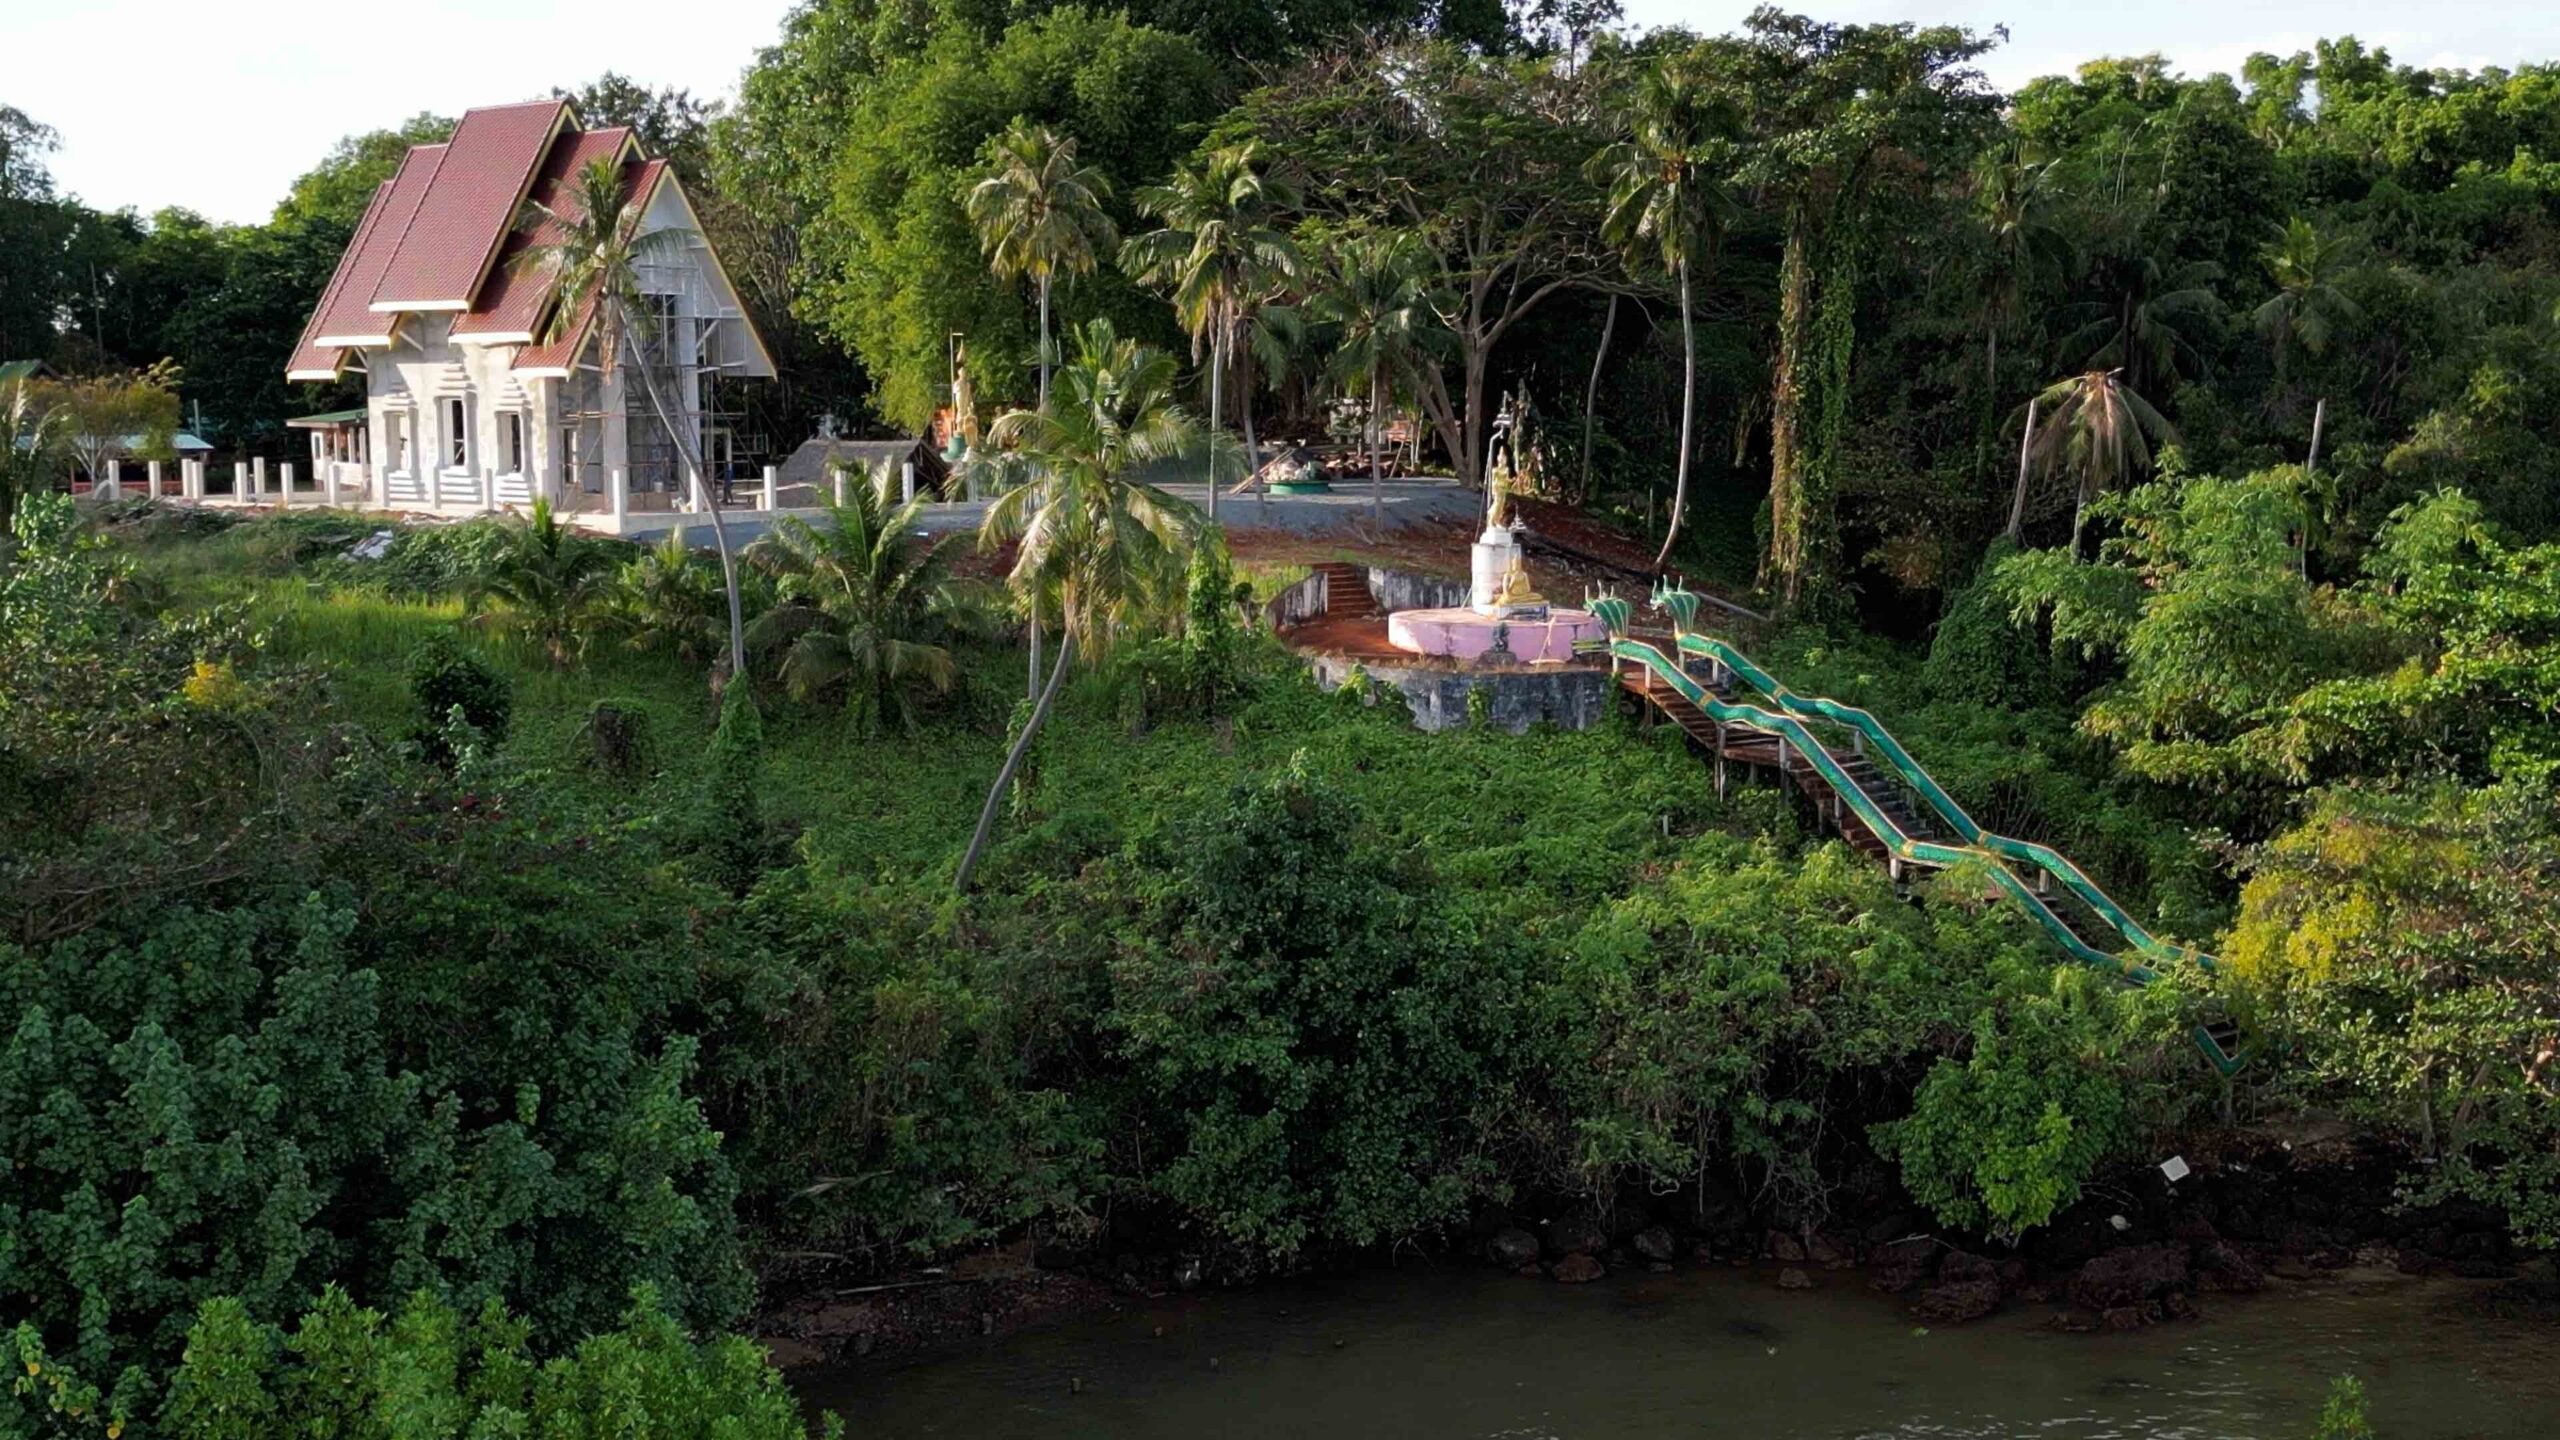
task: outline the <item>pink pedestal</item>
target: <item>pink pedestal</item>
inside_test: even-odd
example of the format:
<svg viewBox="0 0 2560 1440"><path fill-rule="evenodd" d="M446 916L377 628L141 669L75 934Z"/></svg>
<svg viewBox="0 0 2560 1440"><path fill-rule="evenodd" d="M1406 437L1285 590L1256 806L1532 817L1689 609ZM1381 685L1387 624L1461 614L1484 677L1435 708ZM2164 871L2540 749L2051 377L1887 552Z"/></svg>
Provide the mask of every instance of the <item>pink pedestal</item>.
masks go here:
<svg viewBox="0 0 2560 1440"><path fill-rule="evenodd" d="M1507 629L1508 650L1519 663L1571 660L1576 640L1600 640L1606 631L1600 619L1589 611L1553 607L1548 620L1499 620L1467 608L1411 609L1394 612L1388 619L1388 640L1396 647L1414 653L1471 662L1478 659L1493 645L1497 629Z"/></svg>

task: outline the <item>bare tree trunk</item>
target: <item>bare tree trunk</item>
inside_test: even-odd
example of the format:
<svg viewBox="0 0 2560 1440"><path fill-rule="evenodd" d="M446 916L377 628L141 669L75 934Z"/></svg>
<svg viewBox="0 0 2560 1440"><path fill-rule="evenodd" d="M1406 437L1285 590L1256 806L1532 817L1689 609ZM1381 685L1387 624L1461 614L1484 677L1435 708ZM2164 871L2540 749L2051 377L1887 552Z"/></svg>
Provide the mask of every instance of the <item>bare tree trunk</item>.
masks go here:
<svg viewBox="0 0 2560 1440"><path fill-rule="evenodd" d="M966 894L976 866L989 839L1001 800L1029 747L1053 707L1061 681L1069 666L1075 636L1071 625L1063 628L1057 659L1021 734L1016 738L985 801L971 841L961 861L955 877L955 891Z"/></svg>
<svg viewBox="0 0 2560 1440"><path fill-rule="evenodd" d="M1222 321L1212 339L1211 367L1210 424L1207 437L1209 448L1208 499L1208 520L1215 525L1220 479L1215 467L1219 433L1224 419L1222 408L1227 339L1225 327Z"/></svg>
<svg viewBox="0 0 2560 1440"><path fill-rule="evenodd" d="M2021 443L2011 513L2006 531L2007 538L2014 542L2021 540L2029 477L2030 454L2040 400L2040 396L2031 398Z"/></svg>
<svg viewBox="0 0 2560 1440"><path fill-rule="evenodd" d="M1038 409L1045 414L1048 406L1050 382L1049 325L1051 280L1044 274L1038 284L1039 305Z"/></svg>
<svg viewBox="0 0 2560 1440"><path fill-rule="evenodd" d="M1042 625L1036 589L1028 609L1028 660L1029 672L1025 698L1036 698L1041 682Z"/></svg>
<svg viewBox="0 0 2560 1440"><path fill-rule="evenodd" d="M1792 607L1800 591L1803 557L1805 430L1803 370L1811 325L1810 222L1798 204L1790 213L1780 273L1780 315L1772 388L1771 436L1770 539L1760 578L1763 587L1777 590L1783 602Z"/></svg>
<svg viewBox="0 0 2560 1440"><path fill-rule="evenodd" d="M1252 358L1249 349L1238 358L1241 413L1244 436L1248 473L1259 474L1262 462L1260 457L1254 419Z"/></svg>
<svg viewBox="0 0 2560 1440"><path fill-rule="evenodd" d="M1622 296L1612 293L1587 384L1580 464L1580 500L1587 502L1590 496L1590 474L1597 395L1604 362L1614 330L1614 326Z"/></svg>
<svg viewBox="0 0 2560 1440"><path fill-rule="evenodd" d="M688 484L694 485L711 520L723 576L729 615L731 680L743 680L747 672L743 644L743 609L734 556L729 544L715 488L701 473L701 461L695 444L670 414L659 391L654 374L644 353L632 368L637 371L653 411L677 447ZM626 335L632 333L632 317L626 311L621 320Z"/></svg>
<svg viewBox="0 0 2560 1440"><path fill-rule="evenodd" d="M1381 393L1382 363L1373 363L1370 387L1368 423L1370 468L1372 472L1372 501L1371 514L1373 542L1383 534L1383 466L1380 448L1383 442L1381 419Z"/></svg>
<svg viewBox="0 0 2560 1440"><path fill-rule="evenodd" d="M2300 545L2298 551L2298 572L2307 580L2307 556L2314 498L2311 485L2317 467L2325 419L2325 397L2316 401L2309 450L2304 473L2305 485Z"/></svg>
<svg viewBox="0 0 2560 1440"><path fill-rule="evenodd" d="M1692 443L1696 361L1691 283L1687 257L1683 254L1678 265L1682 311L1684 354L1684 385L1679 454L1675 469L1675 491L1668 526L1654 565L1657 571L1663 570L1678 538L1685 514L1686 493Z"/></svg>

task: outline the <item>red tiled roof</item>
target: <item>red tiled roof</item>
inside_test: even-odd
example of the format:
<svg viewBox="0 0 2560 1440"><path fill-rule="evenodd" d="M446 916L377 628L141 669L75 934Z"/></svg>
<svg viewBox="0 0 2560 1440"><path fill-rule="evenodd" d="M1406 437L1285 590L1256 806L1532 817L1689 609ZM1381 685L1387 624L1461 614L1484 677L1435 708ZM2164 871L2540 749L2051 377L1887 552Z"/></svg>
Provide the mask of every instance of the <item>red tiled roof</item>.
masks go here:
<svg viewBox="0 0 2560 1440"><path fill-rule="evenodd" d="M377 315L369 310L369 300L396 247L397 237L417 210L445 146L415 146L406 154L391 180L380 186L306 332L307 344L338 348L365 343L385 343L396 317Z"/></svg>
<svg viewBox="0 0 2560 1440"><path fill-rule="evenodd" d="M370 308L379 313L418 309L468 310L514 222L521 203L568 112L565 101L551 100L467 111L438 158L423 199L400 230L397 247L370 294Z"/></svg>
<svg viewBox="0 0 2560 1440"><path fill-rule="evenodd" d="M287 366L288 378L335 378L351 356L345 348L318 344L324 319L331 313L365 247L366 238L387 205L393 184L387 181L378 186L357 229L303 331Z"/></svg>
<svg viewBox="0 0 2560 1440"><path fill-rule="evenodd" d="M516 256L532 245L555 241L557 226L546 220L530 230L512 229L497 265L481 289L472 310L456 321L451 332L456 338L481 337L492 343L519 343L532 332L549 288L546 276L518 273L511 267ZM578 217L573 177L593 160L618 158L631 141L628 128L565 132L555 143L528 197L570 220Z"/></svg>
<svg viewBox="0 0 2560 1440"><path fill-rule="evenodd" d="M551 343L526 345L515 354L510 364L511 371L565 373L582 349L591 325L592 315L582 312ZM624 166L625 181L621 203L628 206L636 200L644 204L668 169L668 161L652 159L627 162Z"/></svg>

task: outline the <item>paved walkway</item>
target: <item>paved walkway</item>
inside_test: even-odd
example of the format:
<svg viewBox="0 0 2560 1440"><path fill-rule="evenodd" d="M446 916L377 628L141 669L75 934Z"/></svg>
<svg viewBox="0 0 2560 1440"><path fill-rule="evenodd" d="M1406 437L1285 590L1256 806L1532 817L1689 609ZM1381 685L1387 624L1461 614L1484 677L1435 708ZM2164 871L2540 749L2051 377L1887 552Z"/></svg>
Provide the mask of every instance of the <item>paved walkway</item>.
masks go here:
<svg viewBox="0 0 2560 1440"><path fill-rule="evenodd" d="M1282 496L1220 494L1217 518L1231 531L1277 531L1302 535L1345 533L1366 524L1371 497L1366 481L1342 484L1327 494ZM1386 481L1382 506L1389 528L1467 518L1481 508L1481 496L1444 477ZM634 513L624 534L646 543L679 528L686 530L688 543L706 548L712 544L708 516L676 513ZM922 514L921 529L928 533L972 532L984 521L986 501L928 503ZM759 534L770 524L770 513L729 507L722 514L733 541ZM1162 487L1175 496L1205 509L1208 486L1178 483Z"/></svg>

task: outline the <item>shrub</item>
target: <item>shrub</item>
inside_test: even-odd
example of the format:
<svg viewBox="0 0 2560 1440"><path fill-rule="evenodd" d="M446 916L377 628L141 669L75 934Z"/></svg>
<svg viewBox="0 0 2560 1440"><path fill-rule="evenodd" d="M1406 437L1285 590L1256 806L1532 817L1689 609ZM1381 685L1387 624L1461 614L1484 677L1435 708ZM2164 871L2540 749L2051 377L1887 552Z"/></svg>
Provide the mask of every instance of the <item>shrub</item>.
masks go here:
<svg viewBox="0 0 2560 1440"><path fill-rule="evenodd" d="M759 794L764 746L762 717L746 680L734 677L724 690L720 719L712 740L695 817L695 846L707 861L713 879L734 894L744 895L764 869L768 837Z"/></svg>
<svg viewBox="0 0 2560 1440"><path fill-rule="evenodd" d="M641 703L627 698L605 697L591 702L580 730L591 761L608 774L627 779L646 773L656 751L649 712Z"/></svg>
<svg viewBox="0 0 2560 1440"><path fill-rule="evenodd" d="M155 1407L128 1375L108 1389L48 1354L38 1333L22 1324L16 1334L21 1421L39 1432L117 1435L155 1409L171 1440L262 1440L266 1436L471 1435L571 1440L606 1433L674 1440L807 1440L799 1405L753 1342L736 1336L692 1340L644 1286L616 1328L586 1337L550 1364L538 1363L529 1325L492 1301L470 1320L429 1292L414 1292L394 1317L360 1306L332 1285L289 1332L259 1322L237 1298L218 1295L197 1306L164 1402ZM825 1434L839 1437L842 1424L830 1416Z"/></svg>
<svg viewBox="0 0 2560 1440"><path fill-rule="evenodd" d="M494 745L505 741L512 712L512 690L507 677L465 649L451 633L439 631L420 644L410 657L407 676L408 688L419 709L418 724L411 736L442 764L453 759L443 731L453 712L459 708L463 721Z"/></svg>

